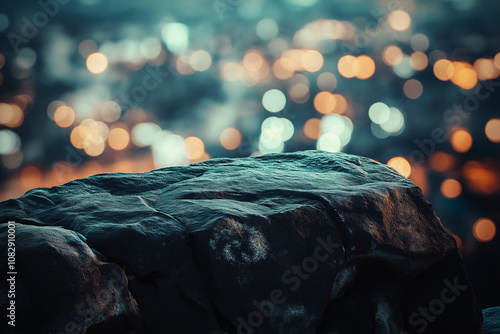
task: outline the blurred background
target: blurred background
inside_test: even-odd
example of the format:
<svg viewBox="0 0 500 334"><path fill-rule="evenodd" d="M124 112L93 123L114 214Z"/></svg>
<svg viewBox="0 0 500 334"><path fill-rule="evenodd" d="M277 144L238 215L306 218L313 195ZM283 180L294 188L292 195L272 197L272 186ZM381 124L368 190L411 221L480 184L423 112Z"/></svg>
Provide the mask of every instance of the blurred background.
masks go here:
<svg viewBox="0 0 500 334"><path fill-rule="evenodd" d="M3 1L0 5L0 200L17 197L33 187L52 186L100 172L141 172L168 166L183 165L216 157L237 157L312 149L339 151L366 156L388 164L420 186L444 224L457 241L482 307L500 305L500 238L497 231L500 223L500 38L500 2L472 0L412 0L344 1L297 0L189 0L174 2L150 0L45 0L37 1Z"/></svg>

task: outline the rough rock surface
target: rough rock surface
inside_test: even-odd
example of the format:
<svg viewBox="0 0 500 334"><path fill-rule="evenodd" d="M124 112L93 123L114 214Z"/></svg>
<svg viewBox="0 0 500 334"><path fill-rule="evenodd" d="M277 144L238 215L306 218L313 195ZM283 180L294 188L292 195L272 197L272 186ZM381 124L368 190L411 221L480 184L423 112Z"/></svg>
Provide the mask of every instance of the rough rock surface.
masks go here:
<svg viewBox="0 0 500 334"><path fill-rule="evenodd" d="M482 311L484 319L481 333L484 334L496 334L500 333L500 307L493 307L491 308L485 309Z"/></svg>
<svg viewBox="0 0 500 334"><path fill-rule="evenodd" d="M215 159L182 167L165 168L142 174L101 174L55 187L34 189L19 198L0 203L0 239L6 240L7 220L16 220L17 274L17 333L72 333L73 326L86 333L422 333L480 333L482 317L453 238L445 230L418 187L392 169L369 159L345 154L310 151L239 159ZM2 240L0 262L5 269L7 251ZM13 330L2 321L0 332ZM7 286L1 281L0 294L6 295ZM5 309L7 300L1 297L0 308Z"/></svg>

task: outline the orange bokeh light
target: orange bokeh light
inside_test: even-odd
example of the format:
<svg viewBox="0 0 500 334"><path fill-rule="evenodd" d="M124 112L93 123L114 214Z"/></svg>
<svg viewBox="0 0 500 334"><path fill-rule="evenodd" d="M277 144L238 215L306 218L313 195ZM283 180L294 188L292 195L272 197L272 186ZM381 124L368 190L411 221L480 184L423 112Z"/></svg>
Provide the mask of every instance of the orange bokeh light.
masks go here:
<svg viewBox="0 0 500 334"><path fill-rule="evenodd" d="M451 79L452 82L463 89L467 90L471 89L475 87L478 81L477 75L473 67L469 63L463 62L453 62L454 70Z"/></svg>
<svg viewBox="0 0 500 334"><path fill-rule="evenodd" d="M0 103L0 124L4 125L11 128L17 128L23 123L24 119L24 114L20 107L16 104L12 103L13 104L7 103Z"/></svg>
<svg viewBox="0 0 500 334"><path fill-rule="evenodd" d="M462 153L466 152L471 148L473 141L472 137L469 132L463 129L462 129L455 131L451 137L451 144L454 149L458 152Z"/></svg>
<svg viewBox="0 0 500 334"><path fill-rule="evenodd" d="M494 118L489 120L485 126L485 133L488 139L493 142L496 143L500 143L500 119L496 118Z"/></svg>
<svg viewBox="0 0 500 334"><path fill-rule="evenodd" d="M71 107L64 105L59 107L55 110L54 116L54 120L57 125L63 128L66 128L70 126L74 123L75 119L75 113L74 111Z"/></svg>
<svg viewBox="0 0 500 334"><path fill-rule="evenodd" d="M393 168L397 171L402 175L407 178L410 176L411 172L411 166L409 162L405 158L401 157L394 157L387 162L387 165Z"/></svg>
<svg viewBox="0 0 500 334"><path fill-rule="evenodd" d="M339 73L343 76L347 78L351 78L355 77L359 70L359 65L356 57L355 57L351 55L347 55L340 58L337 65Z"/></svg>
<svg viewBox="0 0 500 334"><path fill-rule="evenodd" d="M451 179L447 179L442 182L440 189L444 197L449 198L455 198L459 196L462 192L462 188L461 184L457 180Z"/></svg>
<svg viewBox="0 0 500 334"><path fill-rule="evenodd" d="M339 73L343 76L347 78L351 78L355 77L359 79L364 80L369 78L374 75L375 69L375 63L372 58L366 55L362 55L358 57L355 57L351 55L347 55L340 58L337 65Z"/></svg>
<svg viewBox="0 0 500 334"><path fill-rule="evenodd" d="M369 78L374 75L375 69L375 63L371 57L364 55L357 57L358 69L355 76L359 79L364 80Z"/></svg>
<svg viewBox="0 0 500 334"><path fill-rule="evenodd" d="M469 161L464 164L463 169L463 173L464 177L467 182L467 187L472 191L479 193L494 194L492 193L500 192L500 175L496 166L490 166L484 165L476 161Z"/></svg>
<svg viewBox="0 0 500 334"><path fill-rule="evenodd" d="M111 129L108 136L108 142L110 147L115 150L121 150L125 149L128 145L130 141L130 136L127 130L123 128L117 127L112 129Z"/></svg>
<svg viewBox="0 0 500 334"><path fill-rule="evenodd" d="M23 186L29 189L37 187L41 181L42 177L42 175L40 171L37 167L33 166L27 166L22 170L21 175L21 182Z"/></svg>
<svg viewBox="0 0 500 334"><path fill-rule="evenodd" d="M439 59L434 65L433 70L434 74L438 79L442 81L446 81L450 80L453 76L454 72L454 67L452 62L446 59Z"/></svg>
<svg viewBox="0 0 500 334"><path fill-rule="evenodd" d="M331 92L326 91L322 91L317 94L316 95L314 99L314 106L316 110L320 113L324 114L333 113L335 109L337 101L335 97Z"/></svg>
<svg viewBox="0 0 500 334"><path fill-rule="evenodd" d="M475 71L476 71L478 79L481 80L487 80L494 79L498 77L500 73L500 70L496 67L493 59L480 58L475 61L473 65Z"/></svg>
<svg viewBox="0 0 500 334"><path fill-rule="evenodd" d="M242 62L244 67L248 70L251 71L257 71L262 67L264 63L264 59L260 53L260 52L253 50L249 50L245 55Z"/></svg>
<svg viewBox="0 0 500 334"><path fill-rule="evenodd" d="M413 53L412 53L410 57L410 63L413 68L418 71L421 71L425 69L428 65L428 59L426 54L422 52L418 51Z"/></svg>
<svg viewBox="0 0 500 334"><path fill-rule="evenodd" d="M305 70L312 73L319 71L323 66L324 62L323 56L319 51L315 50L309 50L305 52L304 52L302 56L302 65Z"/></svg>
<svg viewBox="0 0 500 334"><path fill-rule="evenodd" d="M429 185L427 175L428 171L423 167L417 164L412 166L411 170L411 174L409 178L413 183L421 188L422 192L425 196L428 194L429 190Z"/></svg>
<svg viewBox="0 0 500 334"><path fill-rule="evenodd" d="M393 45L388 45L382 52L382 59L386 65L391 66L397 65L398 64L402 61L403 57L403 53L401 49L397 46Z"/></svg>
<svg viewBox="0 0 500 334"><path fill-rule="evenodd" d="M476 239L481 242L488 242L492 240L495 236L496 234L496 228L495 224L491 219L487 218L480 218L474 223L473 228L473 234Z"/></svg>
<svg viewBox="0 0 500 334"><path fill-rule="evenodd" d="M311 118L306 121L303 128L303 131L306 136L307 137L311 139L317 140L319 138L321 129L321 123L320 119L316 118Z"/></svg>
<svg viewBox="0 0 500 334"><path fill-rule="evenodd" d="M203 141L199 138L194 136L188 136L184 141L186 152L188 156L191 160L197 160L201 158L204 154L205 152L205 145Z"/></svg>
<svg viewBox="0 0 500 334"><path fill-rule="evenodd" d="M241 144L242 138L241 134L237 129L233 128L226 128L221 132L220 137L220 142L223 147L228 150L233 150L235 149Z"/></svg>
<svg viewBox="0 0 500 334"><path fill-rule="evenodd" d="M448 170L455 164L455 160L453 156L449 154L442 152L435 152L430 156L429 160L429 164L430 168L434 170L434 171L441 172Z"/></svg>
<svg viewBox="0 0 500 334"><path fill-rule="evenodd" d="M295 72L295 67L293 61L287 58L281 57L274 62L272 69L273 73L275 77L281 80L287 80L291 78L294 74Z"/></svg>

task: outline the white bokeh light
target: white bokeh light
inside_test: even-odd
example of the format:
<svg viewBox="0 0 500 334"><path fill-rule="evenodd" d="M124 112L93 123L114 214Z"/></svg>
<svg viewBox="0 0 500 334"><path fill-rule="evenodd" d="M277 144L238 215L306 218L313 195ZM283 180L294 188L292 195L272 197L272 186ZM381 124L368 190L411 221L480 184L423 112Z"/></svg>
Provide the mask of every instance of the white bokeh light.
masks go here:
<svg viewBox="0 0 500 334"><path fill-rule="evenodd" d="M285 94L281 91L277 89L271 89L266 92L263 96L262 100L262 104L267 111L272 112L277 112L282 111L286 104L286 99Z"/></svg>

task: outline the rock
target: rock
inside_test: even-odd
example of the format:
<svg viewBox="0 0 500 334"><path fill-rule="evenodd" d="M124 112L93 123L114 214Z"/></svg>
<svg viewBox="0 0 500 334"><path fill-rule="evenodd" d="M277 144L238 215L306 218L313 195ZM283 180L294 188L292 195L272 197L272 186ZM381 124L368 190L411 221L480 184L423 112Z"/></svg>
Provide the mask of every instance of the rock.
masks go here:
<svg viewBox="0 0 500 334"><path fill-rule="evenodd" d="M15 235L15 258L17 274L7 276L15 277L14 286L16 313L15 323L15 331L10 328L11 333L81 333L86 331L91 334L96 328L115 327L122 333L135 333L140 326L140 317L136 301L132 297L127 287L127 280L122 270L115 264L101 261L77 233L60 227L17 224ZM0 240L7 240L8 225L2 224L0 231ZM2 309L6 309L7 296L5 286L2 286ZM7 259L7 248L2 248L2 260ZM4 327L2 333L9 332L9 327ZM2 320L2 326L7 325Z"/></svg>
<svg viewBox="0 0 500 334"><path fill-rule="evenodd" d="M17 296L16 302L27 306L19 312L19 321L24 314L37 316L23 318L25 333L59 331L70 320L89 329L87 333L347 333L480 333L482 316L453 238L443 227L418 187L389 167L369 159L345 154L310 151L239 159L214 159L184 167L173 167L140 174L101 174L55 187L34 189L19 198L0 203L1 222L16 221L18 254L34 254L38 256L18 255L18 280L31 294ZM103 316L90 322L75 318L74 313L81 300L99 293L115 276L108 274L114 270L127 280L117 279L112 301L100 305ZM42 311L28 301L43 304L47 295L55 296L60 307ZM53 284L54 270L47 264L60 261L57 284ZM36 253L44 245L52 245L51 251ZM2 281L0 288L3 294L7 288ZM3 247L2 261L7 257Z"/></svg>
<svg viewBox="0 0 500 334"><path fill-rule="evenodd" d="M482 313L484 319L481 333L484 334L496 334L500 333L500 307L491 307L493 308L483 309Z"/></svg>

